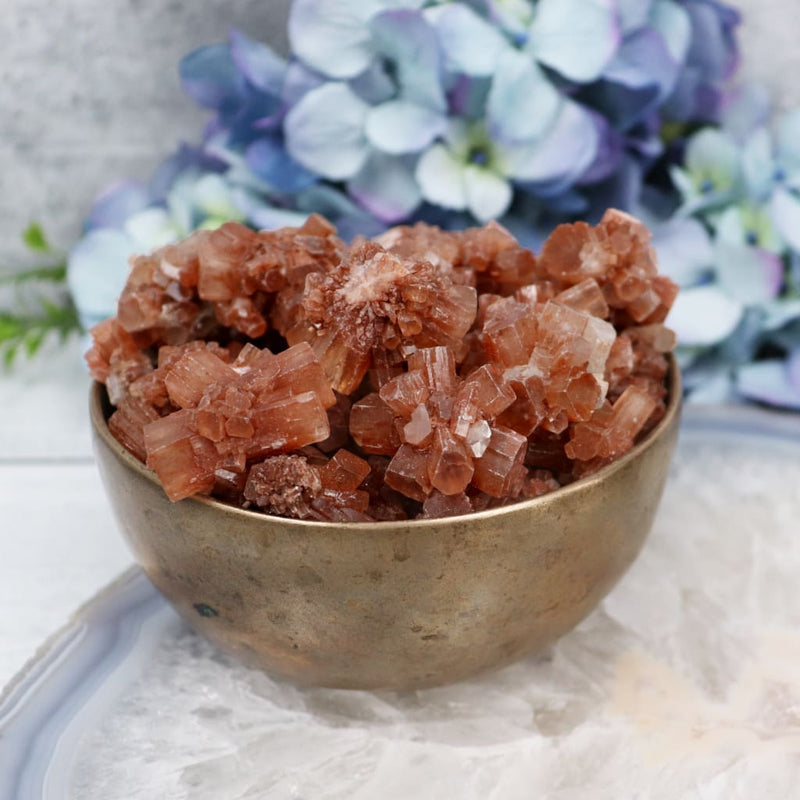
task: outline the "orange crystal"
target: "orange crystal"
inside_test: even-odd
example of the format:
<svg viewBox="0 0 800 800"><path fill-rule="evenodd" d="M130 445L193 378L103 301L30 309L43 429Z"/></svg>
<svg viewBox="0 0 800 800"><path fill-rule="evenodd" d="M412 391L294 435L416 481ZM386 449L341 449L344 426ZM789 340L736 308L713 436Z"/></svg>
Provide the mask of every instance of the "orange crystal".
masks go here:
<svg viewBox="0 0 800 800"><path fill-rule="evenodd" d="M645 391L635 386L629 386L616 401L613 405L606 403L594 413L588 421L576 424L572 429L569 442L565 446L565 454L574 460L587 461L597 458L604 459L622 454L632 447L635 437L644 426L655 407L655 400Z"/></svg>
<svg viewBox="0 0 800 800"><path fill-rule="evenodd" d="M290 345L307 340L318 356L333 388L344 395L355 391L374 362L374 352L378 350L396 352L401 360L403 347L444 345L464 356L463 338L473 323L476 311L476 292L472 287L458 285L429 262L402 258L373 243L364 243L358 247L339 265L326 273L310 273L306 279L301 305L302 311L301 321L285 333Z"/></svg>
<svg viewBox="0 0 800 800"><path fill-rule="evenodd" d="M394 415L394 427L403 443L388 468L387 479L394 488L412 498L419 500L434 490L446 495L456 495L465 491L473 477L475 459L481 457L489 445L494 419L514 401L514 393L504 384L501 372L492 366L482 366L466 379L457 376L455 358L447 347L417 349L408 359L408 370L382 386L379 397ZM424 477L409 483L405 481L411 460L427 473Z"/></svg>

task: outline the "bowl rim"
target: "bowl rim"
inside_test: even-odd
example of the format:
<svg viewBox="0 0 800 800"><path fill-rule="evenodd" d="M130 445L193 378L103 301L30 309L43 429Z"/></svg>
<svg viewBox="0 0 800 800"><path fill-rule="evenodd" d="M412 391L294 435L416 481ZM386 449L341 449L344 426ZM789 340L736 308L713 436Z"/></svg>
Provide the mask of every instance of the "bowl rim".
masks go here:
<svg viewBox="0 0 800 800"><path fill-rule="evenodd" d="M387 531L399 528L444 528L456 522L486 520L531 508L548 505L557 499L581 492L602 483L652 447L675 422L682 406L682 382L679 366L674 354L668 354L669 368L667 375L667 400L665 416L647 436L619 458L592 474L544 495L491 509L442 518L355 522L326 522L314 520L303 520L240 508L208 496L195 495L174 503L196 503L213 508L217 511L252 521L258 520L306 529L311 527L317 530ZM156 473L135 457L111 434L104 408L109 405L105 385L93 380L90 390L90 418L94 431L122 464L135 472L163 491Z"/></svg>

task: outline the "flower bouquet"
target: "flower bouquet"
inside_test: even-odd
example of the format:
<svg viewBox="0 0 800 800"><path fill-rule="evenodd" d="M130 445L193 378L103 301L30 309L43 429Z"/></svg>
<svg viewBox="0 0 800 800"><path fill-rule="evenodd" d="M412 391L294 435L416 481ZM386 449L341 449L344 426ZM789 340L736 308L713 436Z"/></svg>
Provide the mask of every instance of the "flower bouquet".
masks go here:
<svg viewBox="0 0 800 800"><path fill-rule="evenodd" d="M183 88L212 115L199 142L182 146L156 170L149 182L125 181L109 188L98 198L86 221L86 233L69 255L68 286L84 327L109 317L128 273L128 255L157 248L196 229L236 219L258 229L300 224L313 211L332 219L343 238L375 235L390 226L424 221L452 230L496 218L524 244L536 250L556 224L577 219L597 222L607 207L625 208L652 227L662 270L685 287L669 320L678 333L690 398L702 401L747 399L800 409L800 111L769 127L769 100L759 87L736 84L738 12L715 0L359 0L294 0L288 22L290 53L286 58L235 29L226 41L187 54L179 66Z"/></svg>

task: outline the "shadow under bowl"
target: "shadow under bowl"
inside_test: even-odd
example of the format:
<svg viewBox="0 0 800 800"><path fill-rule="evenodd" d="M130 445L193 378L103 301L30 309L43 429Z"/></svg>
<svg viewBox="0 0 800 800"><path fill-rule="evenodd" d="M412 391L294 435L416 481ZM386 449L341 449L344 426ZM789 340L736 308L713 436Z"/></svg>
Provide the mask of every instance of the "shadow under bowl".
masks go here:
<svg viewBox="0 0 800 800"><path fill-rule="evenodd" d="M104 484L121 528L136 558L153 584L195 630L248 665L301 684L358 689L411 689L450 683L504 665L543 648L568 631L596 607L635 559L650 529L663 489L678 435L681 395L680 374L674 359L671 363L667 414L657 427L627 454L591 476L540 498L470 515L434 520L339 524L284 519L233 507L209 498L191 498L172 504L154 474L122 447L110 433L106 422L111 411L103 385L92 386L90 407L96 453Z"/></svg>

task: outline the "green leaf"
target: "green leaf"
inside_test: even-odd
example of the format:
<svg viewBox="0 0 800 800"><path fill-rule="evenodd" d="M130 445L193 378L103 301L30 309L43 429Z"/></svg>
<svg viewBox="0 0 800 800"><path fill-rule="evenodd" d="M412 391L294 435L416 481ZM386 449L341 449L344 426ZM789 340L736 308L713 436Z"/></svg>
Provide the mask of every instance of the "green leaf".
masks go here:
<svg viewBox="0 0 800 800"><path fill-rule="evenodd" d="M22 234L22 239L29 249L35 252L48 253L53 251L48 241L40 224L32 221Z"/></svg>
<svg viewBox="0 0 800 800"><path fill-rule="evenodd" d="M26 311L0 311L0 357L7 368L11 367L21 349L30 357L36 354L49 335L55 334L63 343L72 332L79 332L81 328L76 308L68 296L56 302L40 296L31 302L22 304ZM0 285L9 284L16 287L22 284L33 282L65 283L67 274L66 260L60 254L55 254L40 225L33 221L22 234L23 241L32 251L49 254L51 263L1 276Z"/></svg>
<svg viewBox="0 0 800 800"><path fill-rule="evenodd" d="M0 313L0 342L20 336L24 329L19 319L8 313Z"/></svg>
<svg viewBox="0 0 800 800"><path fill-rule="evenodd" d="M16 347L12 345L6 347L3 353L3 361L5 369L10 369L12 366L15 359L16 353Z"/></svg>
<svg viewBox="0 0 800 800"><path fill-rule="evenodd" d="M67 269L66 262L62 262L55 265L36 267L7 275L0 276L0 285L7 284L19 285L23 283L36 281L58 283L63 283L66 279Z"/></svg>
<svg viewBox="0 0 800 800"><path fill-rule="evenodd" d="M68 301L63 305L59 305L40 297L39 302L41 310L38 314L19 315L9 312L0 312L0 351L6 368L11 368L21 347L29 357L36 354L48 336L55 333L62 342L71 334L81 330L77 312L72 303Z"/></svg>
<svg viewBox="0 0 800 800"><path fill-rule="evenodd" d="M33 357L40 348L47 334L47 329L42 328L32 330L25 338L24 343L25 350L28 357Z"/></svg>

